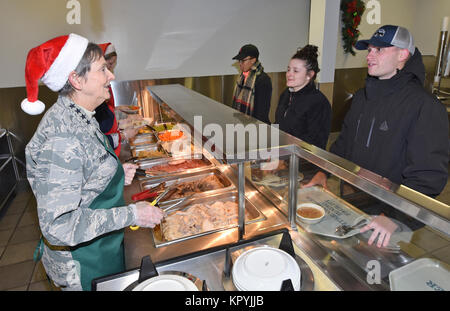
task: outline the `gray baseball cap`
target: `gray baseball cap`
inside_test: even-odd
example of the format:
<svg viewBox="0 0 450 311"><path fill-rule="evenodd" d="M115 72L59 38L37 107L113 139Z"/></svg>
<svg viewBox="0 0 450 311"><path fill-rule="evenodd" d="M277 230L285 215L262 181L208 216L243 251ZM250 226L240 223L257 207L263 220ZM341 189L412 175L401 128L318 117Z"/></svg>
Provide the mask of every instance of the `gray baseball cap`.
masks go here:
<svg viewBox="0 0 450 311"><path fill-rule="evenodd" d="M355 47L358 50L363 50L367 49L369 44L378 47L386 47L395 46L399 48L406 49L413 55L415 51L414 39L410 32L406 28L399 26L390 25L386 25L379 28L373 35L370 40L360 40L356 42Z"/></svg>

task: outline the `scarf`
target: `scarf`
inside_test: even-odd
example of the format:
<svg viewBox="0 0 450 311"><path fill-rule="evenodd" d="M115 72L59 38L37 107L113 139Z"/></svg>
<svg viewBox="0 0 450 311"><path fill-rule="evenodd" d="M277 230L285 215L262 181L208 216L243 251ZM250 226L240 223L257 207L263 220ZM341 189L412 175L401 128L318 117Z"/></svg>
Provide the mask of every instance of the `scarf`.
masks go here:
<svg viewBox="0 0 450 311"><path fill-rule="evenodd" d="M236 83L233 99L232 106L235 109L244 113L248 115L252 115L254 108L254 102L255 86L256 78L262 73L264 69L262 65L259 61L256 61L254 65L251 68L247 80L242 72L240 76Z"/></svg>

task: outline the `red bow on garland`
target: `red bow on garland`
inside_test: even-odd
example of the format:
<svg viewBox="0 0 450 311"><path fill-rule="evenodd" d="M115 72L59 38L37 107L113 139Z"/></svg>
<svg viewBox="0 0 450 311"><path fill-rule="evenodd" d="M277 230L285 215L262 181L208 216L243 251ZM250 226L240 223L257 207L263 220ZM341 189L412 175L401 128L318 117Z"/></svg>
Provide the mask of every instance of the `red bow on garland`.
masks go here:
<svg viewBox="0 0 450 311"><path fill-rule="evenodd" d="M361 21L361 17L365 10L365 3L361 0L341 0L342 25L342 35L344 52L354 55L356 54L353 49L353 48L357 41L360 33L357 29Z"/></svg>

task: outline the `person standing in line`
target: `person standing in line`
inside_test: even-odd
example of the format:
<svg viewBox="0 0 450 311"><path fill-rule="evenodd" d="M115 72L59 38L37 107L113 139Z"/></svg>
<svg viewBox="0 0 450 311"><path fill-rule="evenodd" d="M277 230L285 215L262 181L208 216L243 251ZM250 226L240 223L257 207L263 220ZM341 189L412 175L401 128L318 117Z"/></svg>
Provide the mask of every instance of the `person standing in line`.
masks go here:
<svg viewBox="0 0 450 311"><path fill-rule="evenodd" d="M105 134L118 157L120 156L122 138L127 140L136 136L138 131L138 130L132 127L124 130L121 135L115 113L115 104L114 97L111 86L109 88L110 98L95 109L95 117L100 127L101 131ZM113 73L117 63L117 53L115 47L110 43L98 44L104 54L108 70Z"/></svg>
<svg viewBox="0 0 450 311"><path fill-rule="evenodd" d="M411 34L404 26L386 25L379 28L369 40L361 40L356 43L356 49L367 51L368 74L364 88L357 91L353 97L352 104L344 120L341 132L336 141L331 147L330 151L366 169L384 177L397 184L401 184L431 197L437 196L444 188L448 179L449 145L448 133L449 127L446 109L438 99L424 89L425 69L420 51L415 45ZM391 236L398 226L389 218L397 219L415 231L424 225L383 202L363 210L368 214L377 215L361 232L374 230L368 242L369 246L378 238L377 247L387 246ZM320 170L305 187L319 184L326 187L327 175Z"/></svg>
<svg viewBox="0 0 450 311"><path fill-rule="evenodd" d="M316 87L314 82L319 71L318 60L318 48L312 45L308 45L303 48L298 50L292 57L287 68L286 77L287 88L280 96L275 118L277 124L279 124L279 129L284 131L304 141L325 150L330 131L331 123L331 106L327 98Z"/></svg>
<svg viewBox="0 0 450 311"><path fill-rule="evenodd" d="M272 91L272 86L270 77L264 72L264 68L259 60L259 52L256 46L249 44L242 47L237 55L231 59L239 61L240 75L236 83L234 94L232 101L232 107L239 111L255 118L267 124L270 124L269 116Z"/></svg>

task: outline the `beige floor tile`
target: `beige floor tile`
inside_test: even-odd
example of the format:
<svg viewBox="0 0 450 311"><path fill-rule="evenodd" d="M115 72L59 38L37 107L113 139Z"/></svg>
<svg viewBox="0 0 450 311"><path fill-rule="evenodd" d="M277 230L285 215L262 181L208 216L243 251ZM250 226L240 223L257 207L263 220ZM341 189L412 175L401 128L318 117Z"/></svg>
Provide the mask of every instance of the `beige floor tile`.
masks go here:
<svg viewBox="0 0 450 311"><path fill-rule="evenodd" d="M8 207L5 214L6 215L22 214L26 208L27 206L27 201L19 201L13 200L9 206Z"/></svg>
<svg viewBox="0 0 450 311"><path fill-rule="evenodd" d="M30 281L33 271L35 264L33 261L27 261L16 264L5 266L0 266L0 290L4 290L16 288L20 286L27 285Z"/></svg>
<svg viewBox="0 0 450 311"><path fill-rule="evenodd" d="M39 227L36 223L31 225L25 226L20 227L20 226L17 227L9 242L9 244L16 244L31 241L39 240L41 235Z"/></svg>
<svg viewBox="0 0 450 311"><path fill-rule="evenodd" d="M18 263L34 259L33 258L33 254L38 243L38 240L16 244L8 245L5 250L0 260L0 267Z"/></svg>
<svg viewBox="0 0 450 311"><path fill-rule="evenodd" d="M35 224L39 224L38 216L37 215L37 211L28 211L24 213L23 213L22 217L19 222L18 227L21 227Z"/></svg>
<svg viewBox="0 0 450 311"><path fill-rule="evenodd" d="M449 245L449 242L445 239L434 233L430 231L424 227L414 232L412 237L411 242L412 243L428 252L432 252L439 249Z"/></svg>
<svg viewBox="0 0 450 311"><path fill-rule="evenodd" d="M436 251L432 253L433 256L440 260L445 262L450 265L450 246L449 246Z"/></svg>
<svg viewBox="0 0 450 311"><path fill-rule="evenodd" d="M18 202L27 203L30 198L31 198L32 193L29 189L28 191L22 191L18 193L17 194L14 198L14 202Z"/></svg>
<svg viewBox="0 0 450 311"><path fill-rule="evenodd" d="M400 245L402 251L409 255L410 257L414 258L418 258L424 256L426 253L426 251L419 247L411 243L407 243L400 241L399 243L399 247Z"/></svg>
<svg viewBox="0 0 450 311"><path fill-rule="evenodd" d="M41 281L29 284L28 291L52 291L53 289L50 283L46 280L45 281Z"/></svg>
<svg viewBox="0 0 450 311"><path fill-rule="evenodd" d="M427 226L425 228L430 231L438 235L442 238L450 242L450 236L448 236L442 233L431 228Z"/></svg>
<svg viewBox="0 0 450 311"><path fill-rule="evenodd" d="M14 230L12 229L8 229L6 230L0 230L0 246L5 246L9 243L8 242L12 235Z"/></svg>
<svg viewBox="0 0 450 311"><path fill-rule="evenodd" d="M26 284L28 285L24 285L14 288L9 289L6 291L26 291L28 290L28 286L30 285Z"/></svg>
<svg viewBox="0 0 450 311"><path fill-rule="evenodd" d="M34 282L45 281L47 280L46 272L42 264L42 261L39 261L36 265L34 270L31 282L34 283Z"/></svg>
<svg viewBox="0 0 450 311"><path fill-rule="evenodd" d="M3 216L0 220L0 230L14 229L18 223L21 217L21 214L15 214L13 215L7 215Z"/></svg>

